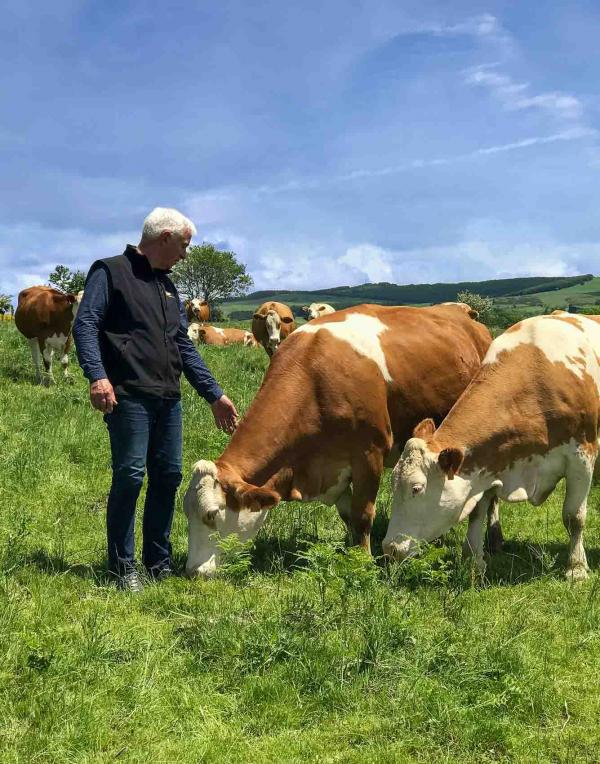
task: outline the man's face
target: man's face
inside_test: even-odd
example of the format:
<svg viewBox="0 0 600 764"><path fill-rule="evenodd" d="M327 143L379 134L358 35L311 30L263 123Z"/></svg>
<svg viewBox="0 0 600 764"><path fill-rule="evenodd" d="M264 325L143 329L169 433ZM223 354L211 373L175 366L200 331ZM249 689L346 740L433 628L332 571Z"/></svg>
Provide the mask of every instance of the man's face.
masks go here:
<svg viewBox="0 0 600 764"><path fill-rule="evenodd" d="M164 231L161 235L161 240L163 244L161 255L164 255L163 260L163 264L165 268L169 269L176 265L181 260L185 258L191 239L191 232L187 230L184 234L168 231Z"/></svg>

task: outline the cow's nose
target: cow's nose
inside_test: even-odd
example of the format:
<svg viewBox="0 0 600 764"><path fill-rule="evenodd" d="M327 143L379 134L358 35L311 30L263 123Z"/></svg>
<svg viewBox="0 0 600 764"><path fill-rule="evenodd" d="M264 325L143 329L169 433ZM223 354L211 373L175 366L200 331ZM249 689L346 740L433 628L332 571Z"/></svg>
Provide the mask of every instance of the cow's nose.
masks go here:
<svg viewBox="0 0 600 764"><path fill-rule="evenodd" d="M401 561L415 553L416 549L416 545L409 539L399 542L392 540L388 541L384 539L382 546L384 555L398 561Z"/></svg>

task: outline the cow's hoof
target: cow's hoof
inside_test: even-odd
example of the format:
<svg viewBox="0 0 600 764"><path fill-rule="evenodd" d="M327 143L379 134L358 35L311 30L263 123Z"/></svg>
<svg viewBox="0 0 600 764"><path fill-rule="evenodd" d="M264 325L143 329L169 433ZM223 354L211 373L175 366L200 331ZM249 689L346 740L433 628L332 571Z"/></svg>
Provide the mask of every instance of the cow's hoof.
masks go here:
<svg viewBox="0 0 600 764"><path fill-rule="evenodd" d="M51 377L45 376L42 380L42 385L46 387L50 387L54 385L55 381L53 377Z"/></svg>
<svg viewBox="0 0 600 764"><path fill-rule="evenodd" d="M585 580L588 578L588 570L586 566L582 565L578 565L567 569L565 576L567 580L573 582L577 582Z"/></svg>

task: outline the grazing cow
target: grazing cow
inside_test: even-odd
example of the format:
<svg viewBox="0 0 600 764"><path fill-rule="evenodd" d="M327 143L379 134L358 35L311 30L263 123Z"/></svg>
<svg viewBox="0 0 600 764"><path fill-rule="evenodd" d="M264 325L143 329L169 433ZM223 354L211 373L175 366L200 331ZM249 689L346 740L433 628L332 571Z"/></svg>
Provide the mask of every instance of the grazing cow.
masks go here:
<svg viewBox="0 0 600 764"><path fill-rule="evenodd" d="M303 306L302 311L307 315L307 321L313 320L320 317L334 313L335 309L331 305L324 303L313 303L309 306Z"/></svg>
<svg viewBox="0 0 600 764"><path fill-rule="evenodd" d="M359 305L304 324L277 350L255 399L222 455L215 461L197 462L183 504L188 520L188 575L211 574L217 567L219 551L212 535L237 533L244 539L253 538L270 509L282 500L313 501L335 504L355 543L370 550L370 533L375 510L375 501L384 464L391 466L416 423L426 414L441 421L476 372L492 338L487 329L453 306L438 306L423 308Z"/></svg>
<svg viewBox="0 0 600 764"><path fill-rule="evenodd" d="M197 298L185 301L185 307L187 318L189 323L195 322L206 323L210 318L210 308L208 302L205 300L201 300Z"/></svg>
<svg viewBox="0 0 600 764"><path fill-rule="evenodd" d="M418 551L418 540L431 540L446 532L454 524L469 516L469 526L464 552L473 554L479 569L484 570L482 528L486 506L496 496L508 501L528 501L536 507L547 498L561 478L567 479L562 515L570 540L567 576L574 580L587 578L587 564L582 538L586 514L586 504L598 448L600 369L600 317L558 313L530 318L514 325L492 343L477 375L437 430L430 419L418 424L395 469L393 509L383 551L401 559Z"/></svg>
<svg viewBox="0 0 600 764"><path fill-rule="evenodd" d="M224 346L227 345L240 344L255 347L257 344L252 334L247 330L235 328L222 328L211 326L203 326L197 323L192 323L188 329L188 335L194 342L203 344Z"/></svg>
<svg viewBox="0 0 600 764"><path fill-rule="evenodd" d="M293 313L287 305L273 301L262 304L254 314L252 324L252 332L257 342L263 346L270 358L279 347L280 343L296 329Z"/></svg>
<svg viewBox="0 0 600 764"><path fill-rule="evenodd" d="M72 342L71 331L72 323L83 295L82 291L77 294L66 294L52 287L34 286L20 292L14 318L16 327L29 340L37 381L47 385L54 383L51 366L54 350L61 354L61 362L65 379L70 379L68 368L69 352ZM43 359L44 373L40 366Z"/></svg>

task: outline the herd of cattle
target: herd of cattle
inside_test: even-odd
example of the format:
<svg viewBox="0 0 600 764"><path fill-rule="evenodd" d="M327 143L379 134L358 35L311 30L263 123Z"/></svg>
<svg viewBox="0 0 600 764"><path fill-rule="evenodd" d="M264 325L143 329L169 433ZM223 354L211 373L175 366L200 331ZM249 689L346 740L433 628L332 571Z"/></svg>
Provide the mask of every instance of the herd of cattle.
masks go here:
<svg viewBox="0 0 600 764"><path fill-rule="evenodd" d="M237 534L245 540L255 537L269 510L281 501L319 501L336 507L354 543L368 550L379 484L385 466L393 467L392 513L383 546L384 554L401 560L418 552L420 542L433 540L467 517L468 531L463 550L484 571L483 538L487 526L493 551L502 545L498 498L540 505L565 477L563 519L569 538L567 577L574 581L587 577L588 569L582 538L588 497L598 450L600 403L600 317L555 312L522 320L492 341L489 331L464 302L421 307L362 305L336 311L330 305L314 304L306 308L308 322L297 328L290 308L278 302L267 302L254 313L251 331L210 327L208 304L193 299L186 304L191 339L208 344L264 346L271 363L251 406L217 461L197 461L183 501L188 521L188 575L210 575L219 567L217 535ZM70 328L80 297L34 286L21 293L15 317L16 326L29 340L39 377L41 357L49 376L53 350L59 350L66 376Z"/></svg>

